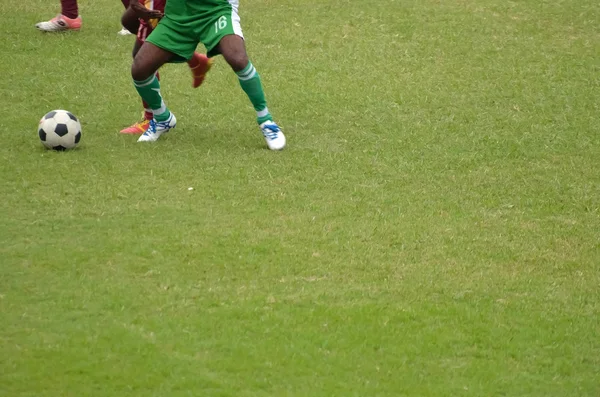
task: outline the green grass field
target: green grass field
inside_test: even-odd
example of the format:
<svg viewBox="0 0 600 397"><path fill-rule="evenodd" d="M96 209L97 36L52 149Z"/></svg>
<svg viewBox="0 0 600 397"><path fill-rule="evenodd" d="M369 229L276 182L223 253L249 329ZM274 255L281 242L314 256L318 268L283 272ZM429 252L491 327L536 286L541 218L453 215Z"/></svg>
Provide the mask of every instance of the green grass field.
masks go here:
<svg viewBox="0 0 600 397"><path fill-rule="evenodd" d="M40 34L32 25L57 13L58 1L27 0L2 6L0 156L0 397L76 396L311 396L600 396L600 5L597 0L338 0L242 0L241 15L250 56L261 74L273 115L287 133L288 147L282 152L268 152L255 122L254 112L227 65L220 57L201 88L194 91L185 65L169 65L162 70L163 95L179 120L178 128L155 144L136 144L136 137L119 135L119 129L137 120L141 108L129 74L132 37L117 37L121 5L113 0L82 1L83 31L69 34ZM60 153L43 150L35 131L39 118L56 107L71 110L83 123L83 140L78 150Z"/></svg>

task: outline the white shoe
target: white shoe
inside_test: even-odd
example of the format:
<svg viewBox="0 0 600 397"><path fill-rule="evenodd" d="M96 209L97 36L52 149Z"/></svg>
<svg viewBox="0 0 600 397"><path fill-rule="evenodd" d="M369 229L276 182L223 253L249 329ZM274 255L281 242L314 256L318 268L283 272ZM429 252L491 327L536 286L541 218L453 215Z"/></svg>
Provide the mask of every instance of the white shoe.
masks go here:
<svg viewBox="0 0 600 397"><path fill-rule="evenodd" d="M82 24L82 20L80 16L76 18L72 19L67 17L63 15L59 15L54 18L48 21L40 22L35 25L36 29L46 32L55 32L66 31L71 30L76 31L80 29Z"/></svg>
<svg viewBox="0 0 600 397"><path fill-rule="evenodd" d="M171 113L168 119L164 121L159 122L154 119L150 121L150 124L148 128L140 137L137 142L153 142L157 141L162 134L167 132L176 126L176 119L173 113Z"/></svg>
<svg viewBox="0 0 600 397"><path fill-rule="evenodd" d="M282 150L286 144L286 140L285 136L279 127L275 122L269 120L261 124L260 123L260 128L266 141L267 145L270 150Z"/></svg>
<svg viewBox="0 0 600 397"><path fill-rule="evenodd" d="M123 27L117 34L121 36L131 35L132 33L130 31Z"/></svg>

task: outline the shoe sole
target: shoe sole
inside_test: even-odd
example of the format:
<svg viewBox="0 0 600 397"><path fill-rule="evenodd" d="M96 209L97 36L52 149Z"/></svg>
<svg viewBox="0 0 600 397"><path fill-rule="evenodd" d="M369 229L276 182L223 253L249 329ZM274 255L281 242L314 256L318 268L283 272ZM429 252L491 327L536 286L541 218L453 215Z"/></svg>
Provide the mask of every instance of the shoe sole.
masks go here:
<svg viewBox="0 0 600 397"><path fill-rule="evenodd" d="M36 27L39 31L47 33L56 33L72 31L80 31L81 28L70 28L55 30L47 30L40 28Z"/></svg>
<svg viewBox="0 0 600 397"><path fill-rule="evenodd" d="M139 138L137 142L157 142L160 137L161 136L168 133L170 131L175 128L177 124L176 124L172 127L171 127L167 130L162 132L156 139L152 140L145 140L141 141ZM143 135L143 134L144 133L140 134Z"/></svg>
<svg viewBox="0 0 600 397"><path fill-rule="evenodd" d="M142 134L146 131L127 131L123 130L119 132L120 134L131 135L144 135Z"/></svg>

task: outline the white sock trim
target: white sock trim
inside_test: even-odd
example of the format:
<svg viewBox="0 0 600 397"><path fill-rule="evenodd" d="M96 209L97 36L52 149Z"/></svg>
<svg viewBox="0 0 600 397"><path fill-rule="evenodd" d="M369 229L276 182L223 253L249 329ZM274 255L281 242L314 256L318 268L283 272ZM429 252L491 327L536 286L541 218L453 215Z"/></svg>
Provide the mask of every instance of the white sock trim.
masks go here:
<svg viewBox="0 0 600 397"><path fill-rule="evenodd" d="M267 107L266 106L263 110L259 111L257 111L257 117L264 117L268 115L269 113L269 111Z"/></svg>
<svg viewBox="0 0 600 397"><path fill-rule="evenodd" d="M154 116L164 114L167 110L166 106L163 100L161 103L161 107L157 109L152 109L152 112Z"/></svg>
<svg viewBox="0 0 600 397"><path fill-rule="evenodd" d="M156 75L153 75L152 77L147 80L140 82L134 81L134 85L139 88L147 86L151 84L155 81L156 77Z"/></svg>
<svg viewBox="0 0 600 397"><path fill-rule="evenodd" d="M242 75L238 75L238 78L243 81L245 81L251 79L257 74L256 69L252 66L248 72Z"/></svg>

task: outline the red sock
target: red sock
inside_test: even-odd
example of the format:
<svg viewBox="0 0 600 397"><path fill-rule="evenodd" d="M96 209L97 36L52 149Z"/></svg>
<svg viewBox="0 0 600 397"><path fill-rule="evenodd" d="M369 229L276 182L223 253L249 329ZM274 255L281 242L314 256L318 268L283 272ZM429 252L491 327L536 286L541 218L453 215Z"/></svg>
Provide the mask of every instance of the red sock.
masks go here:
<svg viewBox="0 0 600 397"><path fill-rule="evenodd" d="M152 120L153 118L153 113L150 108L149 110L149 106L143 99L142 102L144 110L144 118L147 120Z"/></svg>
<svg viewBox="0 0 600 397"><path fill-rule="evenodd" d="M148 104L143 100L142 101L142 102L144 110L144 118L147 120L152 120L153 118L153 113ZM156 74L157 79L160 80L160 76L158 72Z"/></svg>
<svg viewBox="0 0 600 397"><path fill-rule="evenodd" d="M61 14L69 18L73 19L79 17L77 0L61 0Z"/></svg>

